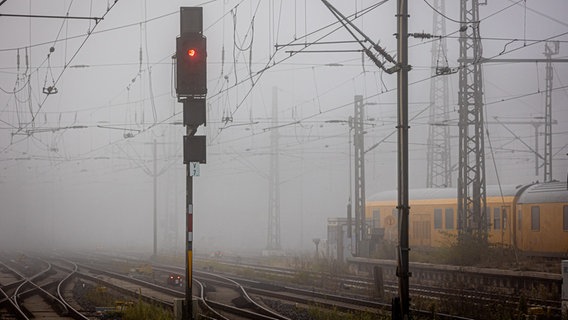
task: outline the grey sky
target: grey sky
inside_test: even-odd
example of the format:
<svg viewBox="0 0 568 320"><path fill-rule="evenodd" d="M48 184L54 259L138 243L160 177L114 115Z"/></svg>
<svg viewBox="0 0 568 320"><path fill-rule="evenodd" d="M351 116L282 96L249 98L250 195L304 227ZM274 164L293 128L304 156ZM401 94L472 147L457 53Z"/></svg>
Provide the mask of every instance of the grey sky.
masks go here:
<svg viewBox="0 0 568 320"><path fill-rule="evenodd" d="M181 162L181 105L175 99L172 58L179 29L179 6L204 6L204 32L208 42L208 125L198 131L208 137L208 163L201 166L201 176L195 179L195 250L262 248L266 243L272 88L278 86L280 135L282 245L287 249L312 248L312 237L325 238L326 218L344 216L348 193L348 126L328 120L346 120L353 112L353 96L360 94L374 104L365 109L369 122L365 139L368 147L390 135L396 124L396 76L385 74L359 53L288 53L313 42L352 40L349 34L335 23L333 16L319 0L274 1L132 1L67 1L9 0L0 6L0 13L104 17L96 26L93 20L0 17L0 243L62 246L66 243L106 247L112 244L151 251L152 193L152 141L158 142L160 246L183 250L185 170ZM544 58L544 39L560 40L560 59L568 56L568 4L565 0L529 1L498 0L480 8L484 57ZM544 63L526 64L492 64L484 66L484 87L487 119L525 120L544 116ZM410 94L411 140L410 153L411 187L423 187L425 183L430 63L431 42L410 38ZM497 170L502 184L524 184L535 180L533 154L504 128L493 124L488 129L492 150L487 142L487 183L497 184ZM564 181L568 167L568 65L554 64L553 118L559 122L553 128L553 177ZM366 155L367 195L396 188L396 134ZM395 0L391 0L358 18L355 24L395 55ZM410 32L429 32L432 28L432 11L424 1L410 1ZM459 24L447 20L447 59L450 66L457 67ZM346 16L372 6L376 1L332 1ZM533 126L515 126L510 128L527 144L534 146ZM457 73L450 78L451 119L457 119ZM305 50L359 49L355 43L336 45L312 45ZM446 17L459 20L459 1L447 1ZM457 130L452 131L453 158L457 161ZM59 93L47 96L41 91L55 85ZM26 72L26 52L31 65ZM275 48L277 44L299 44Z"/></svg>

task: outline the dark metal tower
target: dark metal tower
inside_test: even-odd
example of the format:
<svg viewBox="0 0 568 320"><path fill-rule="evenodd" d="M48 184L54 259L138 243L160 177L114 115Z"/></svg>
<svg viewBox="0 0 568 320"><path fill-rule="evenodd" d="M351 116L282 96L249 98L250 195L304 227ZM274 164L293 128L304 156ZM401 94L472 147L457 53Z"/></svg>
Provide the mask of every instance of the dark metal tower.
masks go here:
<svg viewBox="0 0 568 320"><path fill-rule="evenodd" d="M426 187L431 188L452 187L451 161L450 128L448 125L449 117L449 97L448 80L446 76L451 72L445 57L447 51L446 38L442 38L438 41L433 41L431 50L432 58L431 62L432 68L432 78L430 84L430 96L429 131L427 147L427 166ZM446 35L446 27L445 18L440 14L434 11L433 18L433 35ZM433 5L440 13L445 14L445 0L434 0Z"/></svg>
<svg viewBox="0 0 568 320"><path fill-rule="evenodd" d="M357 255L363 255L362 240L366 238L365 215L365 169L364 142L364 122L363 97L357 94L354 98L354 117L353 121L354 129L354 149L355 153L354 157L355 179L355 209L356 251Z"/></svg>
<svg viewBox="0 0 568 320"><path fill-rule="evenodd" d="M479 25L479 0L461 0L460 7L460 19L461 23L459 43L460 47L459 70L459 163L458 190L458 230L459 240L463 240L466 235L483 242L487 242L486 213L486 190L484 144L484 130L482 76L481 62L482 54Z"/></svg>
<svg viewBox="0 0 568 320"><path fill-rule="evenodd" d="M559 53L559 41L554 41L545 43L545 50L544 54L547 59L545 70L546 70L546 75L545 79L546 83L545 100L545 124L544 147L544 181L548 182L552 181L552 96L553 78L552 55L555 55Z"/></svg>
<svg viewBox="0 0 568 320"><path fill-rule="evenodd" d="M273 86L272 93L272 121L271 142L270 165L269 190L268 232L267 237L267 249L271 255L273 251L277 251L281 250L280 223L280 194L279 187L280 183L279 170L279 143L278 120L278 103L277 88Z"/></svg>

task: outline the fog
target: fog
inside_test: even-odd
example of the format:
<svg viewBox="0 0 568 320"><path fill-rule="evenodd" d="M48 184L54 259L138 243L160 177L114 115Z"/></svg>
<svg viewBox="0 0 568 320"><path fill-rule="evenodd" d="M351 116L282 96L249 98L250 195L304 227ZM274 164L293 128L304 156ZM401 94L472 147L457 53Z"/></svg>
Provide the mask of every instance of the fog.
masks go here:
<svg viewBox="0 0 568 320"><path fill-rule="evenodd" d="M151 252L153 243L153 175L157 175L158 249L161 254L180 254L185 249L185 167L182 162L182 109L175 96L173 83L175 40L179 33L179 6L203 6L208 55L207 125L197 131L207 136L207 163L200 166L200 176L194 178L194 249L198 254L219 250L230 252L258 252L266 247L271 146L270 132L279 131L281 244L287 252L314 250L313 238L326 238L327 218L345 216L349 189L349 127L345 121L353 114L354 95L364 96L366 121L365 148L380 143L366 154L366 196L396 187L396 75L385 74L360 52L337 52L361 49L356 43L306 45L314 43L354 40L337 22L321 1L231 1L66 1L0 1L0 14L70 16L66 19L0 16L0 245L0 249L36 249L75 248ZM560 52L552 58L568 57L568 4L565 0L533 1L501 1L491 1L480 9L484 57L544 59L545 40L560 40ZM545 63L493 63L484 65L484 111L487 121L531 121L544 116ZM535 134L533 125L488 125L485 145L487 184L524 184L543 179L543 168L535 175L534 145ZM410 84L410 188L425 187L432 40L409 38ZM552 178L565 181L568 167L568 64L554 63L553 102ZM356 25L392 54L396 54L396 1L392 0L356 18ZM459 1L446 1L447 62L452 69L458 67L458 36ZM425 1L409 1L409 32L431 32L433 11ZM347 16L376 4L368 0L336 1L331 2ZM450 119L457 121L458 73L450 74ZM278 126L272 126L272 87L278 91ZM458 151L457 127L452 127L452 164L457 165ZM540 126L538 150L542 155L544 126ZM42 93L50 87L58 89L54 95ZM97 17L103 20L75 19L71 17ZM157 169L154 173L154 145ZM289 53L302 50L319 52Z"/></svg>

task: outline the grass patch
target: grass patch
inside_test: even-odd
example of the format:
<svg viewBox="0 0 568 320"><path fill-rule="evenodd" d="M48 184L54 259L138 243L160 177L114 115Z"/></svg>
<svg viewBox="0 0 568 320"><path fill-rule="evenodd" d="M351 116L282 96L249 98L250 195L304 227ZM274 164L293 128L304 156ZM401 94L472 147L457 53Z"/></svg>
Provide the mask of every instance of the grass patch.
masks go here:
<svg viewBox="0 0 568 320"><path fill-rule="evenodd" d="M122 320L137 320L141 319L150 320L169 320L173 319L173 313L169 311L154 305L143 303L140 301L133 306L128 308L124 311L122 316Z"/></svg>
<svg viewBox="0 0 568 320"><path fill-rule="evenodd" d="M319 308L317 306L313 306L308 308L308 314L315 320L372 320L391 319L390 314L386 315L378 314L374 312L361 312L349 313L343 312L336 310L331 310Z"/></svg>

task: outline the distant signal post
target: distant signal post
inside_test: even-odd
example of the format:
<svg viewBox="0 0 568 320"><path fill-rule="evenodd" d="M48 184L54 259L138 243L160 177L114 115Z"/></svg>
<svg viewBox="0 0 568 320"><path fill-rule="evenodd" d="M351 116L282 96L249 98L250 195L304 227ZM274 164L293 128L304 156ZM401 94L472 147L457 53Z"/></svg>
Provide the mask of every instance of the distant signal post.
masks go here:
<svg viewBox="0 0 568 320"><path fill-rule="evenodd" d="M186 167L186 282L185 301L182 314L183 319L193 319L192 293L193 227L193 176L199 175L199 164L206 164L206 136L195 136L198 126L206 124L205 112L207 87L206 68L207 51L206 46L206 39L203 35L203 12L201 7L180 7L180 35L176 40L176 91L178 102L183 103L183 123L187 130L183 140L184 146L184 156L183 161Z"/></svg>

